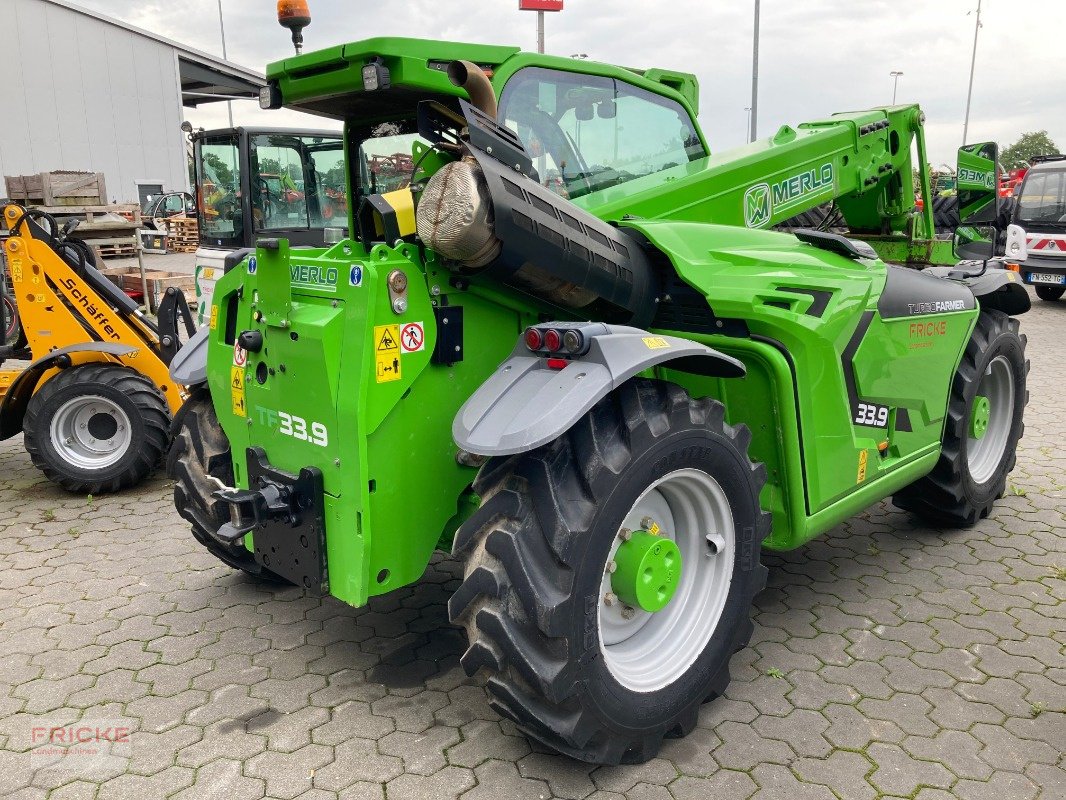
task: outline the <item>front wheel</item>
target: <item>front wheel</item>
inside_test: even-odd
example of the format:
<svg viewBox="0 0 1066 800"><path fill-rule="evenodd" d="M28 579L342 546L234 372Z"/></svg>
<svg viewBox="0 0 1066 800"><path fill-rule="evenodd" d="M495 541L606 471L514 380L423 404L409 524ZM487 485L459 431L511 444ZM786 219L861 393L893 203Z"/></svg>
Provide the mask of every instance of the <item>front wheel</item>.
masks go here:
<svg viewBox="0 0 1066 800"><path fill-rule="evenodd" d="M117 491L138 484L159 464L169 445L170 414L162 392L145 376L128 367L111 364L92 363L65 369L46 382L29 401L23 422L26 448L33 462L49 478L70 492L93 494Z"/></svg>
<svg viewBox="0 0 1066 800"><path fill-rule="evenodd" d="M231 567L270 582L288 583L285 579L260 565L243 543L223 544L211 535L230 519L229 506L214 495L219 489L233 487L235 483L230 443L218 420L209 392L204 388L194 392L175 418L173 444L167 457L167 473L174 481L174 502L176 510L191 526L193 535L211 554Z"/></svg>
<svg viewBox="0 0 1066 800"><path fill-rule="evenodd" d="M465 559L465 579L448 605L452 621L466 628L470 645L461 661L468 674L487 669L491 705L533 738L568 756L595 763L642 762L656 755L664 736L686 735L695 725L700 704L721 694L729 681L729 658L751 638L751 601L765 584L766 569L759 562L760 544L769 531L769 517L758 504L766 469L748 460L748 428L726 425L723 405L710 399L694 400L676 385L637 378L600 402L568 434L530 453L488 461L473 487L484 502L458 533L454 552Z"/></svg>
<svg viewBox="0 0 1066 800"><path fill-rule="evenodd" d="M1015 466L1017 445L1023 433L1023 412L1028 399L1026 384L1029 363L1025 356L1026 338L1019 334L1019 322L999 311L989 310L981 313L952 384L940 458L931 473L903 489L892 498L895 505L939 524L969 526L988 516L995 501L1005 493L1007 475Z"/></svg>
<svg viewBox="0 0 1066 800"><path fill-rule="evenodd" d="M1037 285L1035 289L1037 296L1042 300L1052 302L1060 299L1066 291L1066 287L1059 286Z"/></svg>

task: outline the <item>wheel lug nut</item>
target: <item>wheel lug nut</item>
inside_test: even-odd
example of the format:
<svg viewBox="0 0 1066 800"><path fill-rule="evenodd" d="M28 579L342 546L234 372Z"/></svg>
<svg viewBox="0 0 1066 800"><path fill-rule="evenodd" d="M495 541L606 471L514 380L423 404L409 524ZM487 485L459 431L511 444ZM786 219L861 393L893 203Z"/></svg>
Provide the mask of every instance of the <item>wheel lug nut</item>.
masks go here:
<svg viewBox="0 0 1066 800"><path fill-rule="evenodd" d="M635 609L629 606L627 606L622 609L622 615L623 619L630 620L635 616Z"/></svg>
<svg viewBox="0 0 1066 800"><path fill-rule="evenodd" d="M632 537L632 531L627 528L622 528L619 533L619 538L623 541L629 541Z"/></svg>
<svg viewBox="0 0 1066 800"><path fill-rule="evenodd" d="M612 592L607 592L604 596L603 601L605 605L610 606L614 604L618 599L616 595Z"/></svg>
<svg viewBox="0 0 1066 800"><path fill-rule="evenodd" d="M606 570L608 574L612 574L616 572L617 568L617 563L613 560L608 562Z"/></svg>
<svg viewBox="0 0 1066 800"><path fill-rule="evenodd" d="M641 521L641 527L645 530L650 530L656 524L654 520L649 516L645 516Z"/></svg>

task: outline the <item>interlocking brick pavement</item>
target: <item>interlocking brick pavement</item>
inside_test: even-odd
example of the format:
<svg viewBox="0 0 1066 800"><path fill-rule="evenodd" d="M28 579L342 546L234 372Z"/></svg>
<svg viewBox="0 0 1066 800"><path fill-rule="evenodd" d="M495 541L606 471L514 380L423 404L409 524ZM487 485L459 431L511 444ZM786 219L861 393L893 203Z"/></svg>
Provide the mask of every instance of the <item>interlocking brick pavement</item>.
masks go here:
<svg viewBox="0 0 1066 800"><path fill-rule="evenodd" d="M310 800L557 798L561 800L798 798L993 798L1003 800L1066 798L1066 544L1066 353L1066 303L1036 303L1023 322L1032 363L1027 429L1009 491L991 518L963 532L932 530L882 503L794 553L768 556L770 584L758 601L753 643L733 659L734 680L725 698L703 707L698 729L686 739L667 742L660 756L645 765L598 769L540 751L488 708L482 684L465 676L457 664L464 636L447 624L445 602L460 573L449 557L436 558L420 583L357 610L289 588L262 586L229 570L199 548L171 507L169 486L162 474L136 492L90 499L63 494L32 468L19 438L0 444L0 798L303 798ZM129 762L93 770L30 767L29 726L40 717L56 723L118 718L133 727Z"/></svg>

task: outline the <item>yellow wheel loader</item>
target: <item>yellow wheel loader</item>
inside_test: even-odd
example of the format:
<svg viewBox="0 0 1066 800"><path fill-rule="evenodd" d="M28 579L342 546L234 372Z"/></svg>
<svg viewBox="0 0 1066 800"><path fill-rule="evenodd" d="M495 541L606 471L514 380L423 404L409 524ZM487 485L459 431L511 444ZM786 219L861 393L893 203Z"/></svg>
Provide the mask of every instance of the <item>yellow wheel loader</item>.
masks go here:
<svg viewBox="0 0 1066 800"><path fill-rule="evenodd" d="M161 302L157 323L141 312L139 306L99 271L91 248L70 235L77 222L69 222L61 229L53 217L39 211L10 204L3 209L3 223L9 234L4 246L9 275L6 286L0 282L2 329L8 328L6 316L16 309L21 325L15 340L0 345L0 441L24 433L27 452L46 476L70 492L94 494L117 491L136 484L152 472L169 448L171 420L185 399L184 389L169 378L168 365L184 339L193 336L194 326L184 294L169 288Z"/></svg>

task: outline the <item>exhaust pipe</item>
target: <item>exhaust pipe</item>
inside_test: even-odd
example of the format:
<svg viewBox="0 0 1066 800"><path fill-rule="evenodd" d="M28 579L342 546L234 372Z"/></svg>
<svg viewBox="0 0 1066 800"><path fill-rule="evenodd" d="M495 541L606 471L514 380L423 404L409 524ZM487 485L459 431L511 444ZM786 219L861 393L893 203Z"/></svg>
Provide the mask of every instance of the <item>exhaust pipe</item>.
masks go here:
<svg viewBox="0 0 1066 800"><path fill-rule="evenodd" d="M466 90L473 105L494 120L497 118L497 100L491 83L481 68L471 62L463 60L455 60L448 65L447 72L449 80L456 86Z"/></svg>

